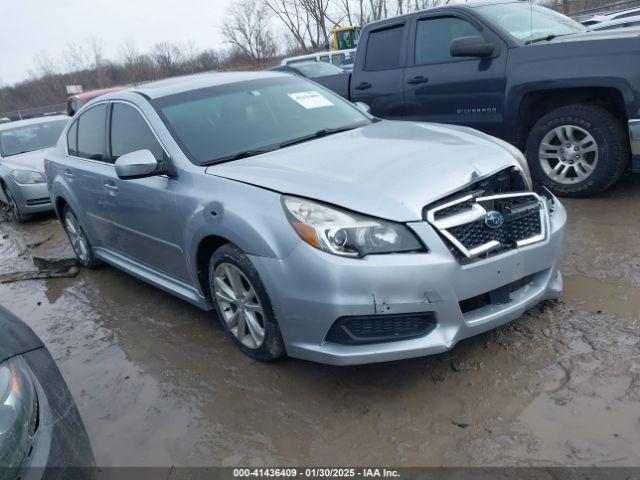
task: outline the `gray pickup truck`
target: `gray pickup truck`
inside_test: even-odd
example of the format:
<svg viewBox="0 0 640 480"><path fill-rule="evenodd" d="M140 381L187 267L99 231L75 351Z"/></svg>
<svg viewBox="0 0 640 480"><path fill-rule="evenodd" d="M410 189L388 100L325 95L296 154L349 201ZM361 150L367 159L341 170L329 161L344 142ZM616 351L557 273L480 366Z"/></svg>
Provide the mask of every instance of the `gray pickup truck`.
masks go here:
<svg viewBox="0 0 640 480"><path fill-rule="evenodd" d="M469 126L506 140L525 151L534 179L559 195L581 197L593 195L610 187L628 167L640 173L640 29L593 32L567 17L542 6L510 1L489 1L433 8L369 24L363 30L349 84L347 99L367 103L373 114L382 118L457 124Z"/></svg>

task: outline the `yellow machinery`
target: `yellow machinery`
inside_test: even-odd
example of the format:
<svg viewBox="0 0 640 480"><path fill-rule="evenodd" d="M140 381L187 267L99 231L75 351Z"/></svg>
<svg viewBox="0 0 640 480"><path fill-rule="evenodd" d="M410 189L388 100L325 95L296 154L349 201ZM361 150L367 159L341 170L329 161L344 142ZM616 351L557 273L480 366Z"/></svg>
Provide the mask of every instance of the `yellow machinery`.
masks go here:
<svg viewBox="0 0 640 480"><path fill-rule="evenodd" d="M356 48L360 37L361 27L356 25L357 26L336 27L330 31L330 39L329 50L334 51L350 49Z"/></svg>

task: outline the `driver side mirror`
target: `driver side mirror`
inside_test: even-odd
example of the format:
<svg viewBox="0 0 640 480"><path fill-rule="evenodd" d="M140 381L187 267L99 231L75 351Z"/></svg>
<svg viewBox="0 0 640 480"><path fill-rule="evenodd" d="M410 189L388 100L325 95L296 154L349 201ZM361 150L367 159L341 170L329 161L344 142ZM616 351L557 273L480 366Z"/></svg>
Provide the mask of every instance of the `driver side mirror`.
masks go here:
<svg viewBox="0 0 640 480"><path fill-rule="evenodd" d="M471 36L467 37L462 37L453 40L450 49L450 53L452 57L488 57L494 54L496 48L495 44L487 42L480 36Z"/></svg>
<svg viewBox="0 0 640 480"><path fill-rule="evenodd" d="M363 102L354 102L354 104L359 110L368 115L371 115L371 109L369 105Z"/></svg>
<svg viewBox="0 0 640 480"><path fill-rule="evenodd" d="M151 176L155 175L157 171L159 163L158 162L149 150L139 150L122 155L115 161L115 169L117 176L121 179L132 179Z"/></svg>

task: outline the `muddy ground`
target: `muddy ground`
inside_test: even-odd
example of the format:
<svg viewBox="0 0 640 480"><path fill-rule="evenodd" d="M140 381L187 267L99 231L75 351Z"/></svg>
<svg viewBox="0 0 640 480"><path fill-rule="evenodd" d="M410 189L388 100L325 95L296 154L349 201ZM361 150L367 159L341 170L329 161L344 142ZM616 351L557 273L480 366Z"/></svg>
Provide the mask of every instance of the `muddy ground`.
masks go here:
<svg viewBox="0 0 640 480"><path fill-rule="evenodd" d="M108 266L96 271L81 270L77 277L0 283L0 303L27 321L49 347L70 387L85 421L99 465L374 465L640 465L640 181L640 176L626 178L608 193L592 200L566 200L570 222L564 266L566 293L561 301L544 303L506 327L463 342L446 355L376 365L341 368L288 359L271 364L259 364L245 357L226 337L213 316ZM56 220L45 215L25 226L0 223L0 273L30 266L31 250L62 249L66 241Z"/></svg>

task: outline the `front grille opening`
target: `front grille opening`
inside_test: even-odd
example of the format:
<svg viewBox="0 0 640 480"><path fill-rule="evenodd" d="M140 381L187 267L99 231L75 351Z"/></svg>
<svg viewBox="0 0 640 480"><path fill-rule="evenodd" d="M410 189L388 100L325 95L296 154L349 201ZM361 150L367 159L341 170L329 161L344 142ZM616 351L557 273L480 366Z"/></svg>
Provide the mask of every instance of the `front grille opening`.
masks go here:
<svg viewBox="0 0 640 480"><path fill-rule="evenodd" d="M326 337L326 342L349 345L380 343L418 338L428 335L436 328L437 324L434 312L421 312L417 313L390 315L378 315L347 317L340 318L333 324Z"/></svg>
<svg viewBox="0 0 640 480"><path fill-rule="evenodd" d="M511 301L511 294L531 283L534 279L534 275L529 275L499 288L461 301L458 303L463 314L491 305L498 305L508 303Z"/></svg>

